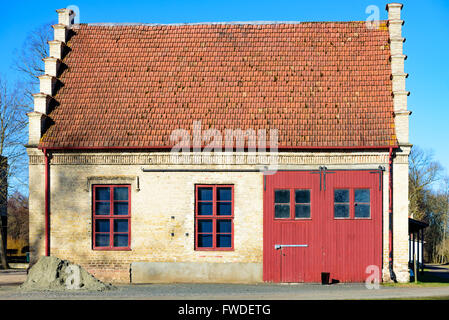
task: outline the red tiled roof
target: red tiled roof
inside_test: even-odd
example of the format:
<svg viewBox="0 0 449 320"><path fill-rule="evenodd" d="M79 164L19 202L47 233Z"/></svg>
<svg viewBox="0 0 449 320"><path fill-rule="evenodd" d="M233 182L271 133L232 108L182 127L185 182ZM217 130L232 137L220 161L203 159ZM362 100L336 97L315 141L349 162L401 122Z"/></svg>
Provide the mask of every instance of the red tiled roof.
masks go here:
<svg viewBox="0 0 449 320"><path fill-rule="evenodd" d="M201 120L203 131L213 127L224 133L226 129L267 129L275 128L279 130L279 146L292 147L362 147L386 146L396 144L394 127L390 56L388 30L384 21L379 30L368 30L363 22L320 22L316 23L280 24L213 24L152 26L148 25L109 26L79 25L68 43L70 51L63 61L67 68L59 78L62 84L55 96L57 105L49 114L52 124L41 139L40 147L153 147L173 146L170 135L174 129L186 129L191 132L193 120Z"/></svg>

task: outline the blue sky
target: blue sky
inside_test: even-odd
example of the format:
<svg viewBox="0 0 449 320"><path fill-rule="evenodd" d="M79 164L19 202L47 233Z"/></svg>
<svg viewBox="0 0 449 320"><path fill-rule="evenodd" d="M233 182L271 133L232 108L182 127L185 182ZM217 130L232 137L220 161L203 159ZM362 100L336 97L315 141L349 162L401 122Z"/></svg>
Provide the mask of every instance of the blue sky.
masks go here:
<svg viewBox="0 0 449 320"><path fill-rule="evenodd" d="M175 0L143 1L119 1L115 0L101 1L84 0L62 1L51 0L27 1L4 1L0 14L0 42L2 46L0 53L0 73L7 77L10 81L14 81L18 76L11 67L16 50L21 48L28 32L47 22L55 22L57 18L56 9L74 5L79 6L81 23L113 22L174 23L223 21L331 21L367 20L368 14L364 12L369 5L379 6L381 19L387 19L385 8L387 1L346 1L324 0L304 1L262 0L246 1L240 0L216 1L200 1L196 0L182 1ZM407 39L403 49L407 57L405 71L410 74L406 84L411 94L408 101L409 109L413 112L410 119L410 142L425 149L433 149L436 158L445 168L449 169L448 127L449 111L449 83L448 79L449 71L449 26L447 22L449 15L449 0L420 1L401 1L404 5L402 16L405 21L403 36Z"/></svg>

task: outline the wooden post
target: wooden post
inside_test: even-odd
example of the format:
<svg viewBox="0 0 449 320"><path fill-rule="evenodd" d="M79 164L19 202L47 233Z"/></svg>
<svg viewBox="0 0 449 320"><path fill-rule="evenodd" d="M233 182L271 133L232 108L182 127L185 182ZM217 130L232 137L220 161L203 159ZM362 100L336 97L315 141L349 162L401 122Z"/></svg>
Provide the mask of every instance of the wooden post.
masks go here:
<svg viewBox="0 0 449 320"><path fill-rule="evenodd" d="M418 276L417 261L416 253L414 253L414 277L415 275L414 279L415 285L418 281Z"/></svg>
<svg viewBox="0 0 449 320"><path fill-rule="evenodd" d="M4 238L2 237L7 236L2 232L4 232L3 229L2 216L0 216L0 269L9 269L9 266L7 260L6 253L6 249L4 245Z"/></svg>
<svg viewBox="0 0 449 320"><path fill-rule="evenodd" d="M419 263L421 255L419 251L420 251L419 248L419 241L420 243L419 238L420 238L419 235L419 229L416 233L416 262L418 265L418 273L419 271Z"/></svg>
<svg viewBox="0 0 449 320"><path fill-rule="evenodd" d="M424 229L425 228L421 229L421 257L422 261L421 266L421 272L424 272Z"/></svg>
<svg viewBox="0 0 449 320"><path fill-rule="evenodd" d="M409 260L409 265L412 260L412 236L410 232L409 234L409 258L408 256Z"/></svg>
<svg viewBox="0 0 449 320"><path fill-rule="evenodd" d="M416 248L415 244L416 238L414 231L412 234L412 251L413 265L415 264L416 256L416 252L415 248Z"/></svg>

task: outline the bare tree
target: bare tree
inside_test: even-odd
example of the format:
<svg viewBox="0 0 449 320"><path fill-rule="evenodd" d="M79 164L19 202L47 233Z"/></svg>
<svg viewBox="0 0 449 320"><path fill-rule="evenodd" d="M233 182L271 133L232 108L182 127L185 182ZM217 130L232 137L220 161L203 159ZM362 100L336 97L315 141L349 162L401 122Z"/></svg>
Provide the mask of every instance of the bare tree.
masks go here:
<svg viewBox="0 0 449 320"><path fill-rule="evenodd" d="M2 160L1 167L4 171L4 176L2 176L0 190L0 197L1 203L6 204L8 192L12 192L22 184L27 184L22 179L23 173L26 172L26 149L25 151L27 121L26 112L30 109L24 101L25 98L23 90L18 86L9 87L0 75L0 159ZM6 256L6 249L3 244L3 238L0 232L0 246L1 266L7 269Z"/></svg>
<svg viewBox="0 0 449 320"><path fill-rule="evenodd" d="M20 178L19 173L26 169L26 151L24 146L27 141L27 128L28 120L26 114L30 110L25 100L25 95L22 88L18 85L11 87L10 88L0 75L0 155L7 158L8 162L8 169L9 193L17 191L11 184L11 179L14 179L14 184L27 183Z"/></svg>
<svg viewBox="0 0 449 320"><path fill-rule="evenodd" d="M415 146L410 154L409 183L409 206L410 212L413 218L424 221L430 225L425 230L425 236L426 242L424 247L429 261L441 263L449 261L449 241L448 237L449 217L449 178L444 176L443 168L438 162L434 160L432 152L424 150Z"/></svg>
<svg viewBox="0 0 449 320"><path fill-rule="evenodd" d="M449 246L448 231L449 209L449 176L445 176L443 180L441 187L442 191L440 193L441 200L442 222L442 230L443 228L442 240L440 244L437 249L438 254L440 257L440 263L444 263L449 261Z"/></svg>
<svg viewBox="0 0 449 320"><path fill-rule="evenodd" d="M29 226L28 215L28 198L19 192L16 192L10 196L7 203L8 211L8 237L11 237L13 239L18 239L23 240L27 242L29 241L29 232L28 224Z"/></svg>
<svg viewBox="0 0 449 320"><path fill-rule="evenodd" d="M15 57L14 69L18 71L23 76L20 83L23 87L26 95L28 103L31 107L33 103L32 94L38 92L39 81L37 77L44 74L44 65L42 59L43 59L49 56L49 50L48 41L52 40L53 36L53 30L51 26L54 23L46 23L35 29L30 32L16 58Z"/></svg>
<svg viewBox="0 0 449 320"><path fill-rule="evenodd" d="M26 112L32 111L34 107L34 100L32 94L39 92L39 80L37 77L45 73L43 59L49 56L49 48L48 41L52 40L53 28L50 26L55 23L46 23L28 33L28 35L25 40L15 59L13 67L20 75L20 79L13 92L10 92L9 97L16 99L15 103L9 105L13 105L18 114L15 114L21 119L16 119L15 124L19 127L16 131L26 128L27 122ZM22 146L27 143L26 138L20 140L17 144L13 159L9 159L9 164L22 165L27 165L26 149ZM13 180L9 181L9 187L17 185L27 186L28 175L26 170L22 170L22 175L14 174L12 176ZM17 191L22 191L24 190L9 189L11 194ZM25 131L22 137L28 136ZM7 142L10 148L11 143ZM1 145L0 146L0 152L2 152ZM0 127L0 134L2 130Z"/></svg>
<svg viewBox="0 0 449 320"><path fill-rule="evenodd" d="M12 88L8 86L0 75L0 155L7 159L7 173L6 182L0 191L0 199L6 204L8 193L13 193L17 191L17 186L25 186L27 183L27 171L26 169L27 159L25 147L27 134L26 130L28 123L26 113L33 109L33 99L32 94L38 92L39 81L37 77L44 74L44 62L41 60L49 56L49 52L48 41L52 40L52 23L47 23L31 31L25 41L15 60L14 68L23 76L18 84ZM2 235L0 232L0 263L2 268L7 268L6 253ZM0 220L0 229L3 226Z"/></svg>
<svg viewBox="0 0 449 320"><path fill-rule="evenodd" d="M442 193L431 190L426 192L424 204L425 204L425 214L423 218L429 225L425 230L425 234L424 238L426 239L425 248L429 260L436 263L444 263L449 257L448 242L445 238L445 220L447 220L446 202L445 195Z"/></svg>
<svg viewBox="0 0 449 320"><path fill-rule="evenodd" d="M430 187L441 178L443 168L438 162L433 159L433 154L427 150L427 152L416 146L412 150L409 159L410 164L409 171L409 193L410 213L413 218L422 219L425 212L425 196Z"/></svg>

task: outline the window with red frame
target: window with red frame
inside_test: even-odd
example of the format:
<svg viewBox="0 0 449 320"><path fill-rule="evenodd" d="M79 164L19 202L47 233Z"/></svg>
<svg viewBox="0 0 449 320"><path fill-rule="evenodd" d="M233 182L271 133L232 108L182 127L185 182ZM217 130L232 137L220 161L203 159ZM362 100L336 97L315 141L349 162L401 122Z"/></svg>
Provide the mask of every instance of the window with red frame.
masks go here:
<svg viewBox="0 0 449 320"><path fill-rule="evenodd" d="M371 205L370 198L370 189L365 188L357 189L347 188L349 189L334 189L334 219L369 219L371 218L370 205Z"/></svg>
<svg viewBox="0 0 449 320"><path fill-rule="evenodd" d="M130 249L130 185L94 185L93 188L93 249L116 250Z"/></svg>
<svg viewBox="0 0 449 320"><path fill-rule="evenodd" d="M291 189L278 189L274 191L274 218L277 219L289 220L298 219L311 219L311 189ZM289 205L292 203L294 206Z"/></svg>
<svg viewBox="0 0 449 320"><path fill-rule="evenodd" d="M233 185L197 185L195 192L195 244L196 250L233 250L233 224L234 214L233 191Z"/></svg>

